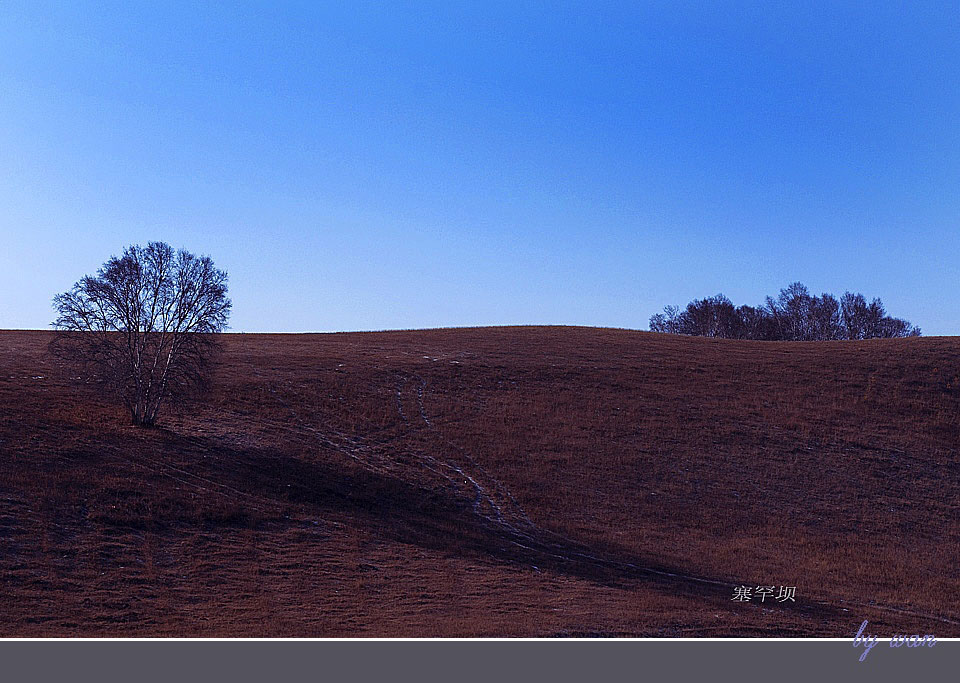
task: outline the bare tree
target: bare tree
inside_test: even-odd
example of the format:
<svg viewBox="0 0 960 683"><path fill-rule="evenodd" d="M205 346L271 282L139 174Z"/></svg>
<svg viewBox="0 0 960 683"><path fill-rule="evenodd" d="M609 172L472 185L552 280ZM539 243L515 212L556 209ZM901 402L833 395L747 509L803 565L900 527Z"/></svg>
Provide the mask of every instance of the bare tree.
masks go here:
<svg viewBox="0 0 960 683"><path fill-rule="evenodd" d="M122 401L129 411L134 424L149 426L155 424L160 409L166 402L180 400L204 384L210 361L217 348L214 335L225 329L231 306L227 293L227 273L215 268L211 258L173 249L163 242L151 242L146 247L134 246L127 248L121 257L111 257L95 276L85 276L69 291L54 297L54 306L59 314L53 326L60 332L51 345L55 353L98 382Z"/></svg>
<svg viewBox="0 0 960 683"><path fill-rule="evenodd" d="M684 313L684 319L686 323L683 328L685 333L701 336L712 337L735 337L735 322L736 310L730 300L721 293L715 296L690 302Z"/></svg>
<svg viewBox="0 0 960 683"><path fill-rule="evenodd" d="M833 295L825 293L820 296L813 296L810 301L809 314L808 335L807 340L818 341L826 341L842 339L842 324L840 304Z"/></svg>
<svg viewBox="0 0 960 683"><path fill-rule="evenodd" d="M681 315L678 307L674 306L666 306L663 313L656 314L650 318L649 326L651 331L655 332L666 333L679 334L683 333L681 323Z"/></svg>

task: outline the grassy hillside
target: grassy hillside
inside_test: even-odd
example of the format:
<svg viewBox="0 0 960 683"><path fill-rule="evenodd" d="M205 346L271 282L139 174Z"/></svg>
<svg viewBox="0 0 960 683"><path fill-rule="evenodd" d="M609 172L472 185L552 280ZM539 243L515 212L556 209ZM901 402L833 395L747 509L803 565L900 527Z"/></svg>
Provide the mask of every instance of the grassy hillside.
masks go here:
<svg viewBox="0 0 960 683"><path fill-rule="evenodd" d="M149 430L127 426L124 414L52 364L45 332L0 332L0 636L72 635L313 636L515 636L596 635L681 636L851 636L864 618L885 635L902 631L960 637L960 338L935 338L824 343L739 342L590 328L520 327L316 335L227 335L212 394ZM734 585L797 586L796 602L732 602Z"/></svg>

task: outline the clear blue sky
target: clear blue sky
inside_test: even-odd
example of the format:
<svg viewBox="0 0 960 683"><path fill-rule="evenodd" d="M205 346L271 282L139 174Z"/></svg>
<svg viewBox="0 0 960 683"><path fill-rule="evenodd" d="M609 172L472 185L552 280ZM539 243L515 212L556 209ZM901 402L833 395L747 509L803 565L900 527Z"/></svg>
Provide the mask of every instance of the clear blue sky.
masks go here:
<svg viewBox="0 0 960 683"><path fill-rule="evenodd" d="M738 303L754 303L797 279L815 292L859 290L933 334L960 333L960 10L956 3L821 3L597 2L235 3L43 3L31 0L0 3L0 327L44 328L53 317L49 299L128 244L160 239L210 256L230 273L236 331L315 331L529 323L579 324L643 328L664 305L722 292Z"/></svg>

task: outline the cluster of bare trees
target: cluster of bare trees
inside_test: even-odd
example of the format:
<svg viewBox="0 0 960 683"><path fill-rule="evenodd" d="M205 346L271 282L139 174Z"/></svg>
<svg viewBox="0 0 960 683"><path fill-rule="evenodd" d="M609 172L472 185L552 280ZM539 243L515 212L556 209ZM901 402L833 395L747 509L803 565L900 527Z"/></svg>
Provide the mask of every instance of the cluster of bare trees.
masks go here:
<svg viewBox="0 0 960 683"><path fill-rule="evenodd" d="M868 303L863 295L847 292L838 299L829 293L813 297L802 283L796 282L781 290L777 298L768 297L763 305L756 307L744 305L738 307L722 294L690 302L684 310L670 305L650 319L650 331L700 336L740 339L794 341L816 341L904 337L921 335L920 329L905 320L888 316L880 299L876 298Z"/></svg>
<svg viewBox="0 0 960 683"><path fill-rule="evenodd" d="M69 291L54 298L58 316L54 324L59 333L51 345L54 352L74 369L123 402L134 424L153 426L164 402L183 398L203 385L216 346L214 335L226 327L231 305L227 295L227 274L216 268L208 256L199 257L183 250L176 251L164 242L151 242L147 247L133 246L126 249L121 257L113 257L93 276L84 277Z"/></svg>

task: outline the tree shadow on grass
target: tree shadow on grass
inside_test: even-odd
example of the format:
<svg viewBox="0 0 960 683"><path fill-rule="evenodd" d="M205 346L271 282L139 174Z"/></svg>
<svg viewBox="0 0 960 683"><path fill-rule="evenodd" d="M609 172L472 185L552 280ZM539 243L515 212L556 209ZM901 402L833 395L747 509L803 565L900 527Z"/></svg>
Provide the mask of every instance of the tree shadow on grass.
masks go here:
<svg viewBox="0 0 960 683"><path fill-rule="evenodd" d="M307 458L270 449L241 449L224 447L213 439L186 438L169 432L170 446L185 455L197 451L198 474L254 497L291 507L304 517L334 517L349 520L359 528L391 540L455 556L468 557L483 562L521 566L587 580L599 585L623 588L642 583L676 596L684 596L728 610L735 584L725 579L692 576L682 569L630 555L614 547L588 546L534 529L521 530L476 514L472 500L454 491L429 487L362 467L345 458ZM797 598L797 602L777 603L777 608L820 621L848 621L849 617L838 609Z"/></svg>

